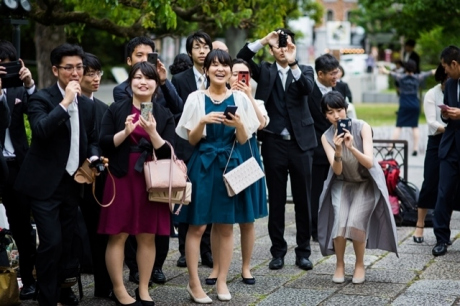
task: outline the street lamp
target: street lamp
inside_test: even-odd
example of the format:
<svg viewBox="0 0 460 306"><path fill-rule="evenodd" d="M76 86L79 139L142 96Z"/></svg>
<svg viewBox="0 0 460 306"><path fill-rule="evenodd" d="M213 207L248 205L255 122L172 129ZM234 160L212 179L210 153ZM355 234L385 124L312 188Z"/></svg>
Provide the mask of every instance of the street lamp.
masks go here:
<svg viewBox="0 0 460 306"><path fill-rule="evenodd" d="M25 14L31 11L31 3L27 0L1 0L0 13L2 15L7 15L7 19L3 19L3 24L9 24L13 26L12 42L15 47L17 51L18 56L20 56L20 26L25 25L29 23L29 20L23 19Z"/></svg>

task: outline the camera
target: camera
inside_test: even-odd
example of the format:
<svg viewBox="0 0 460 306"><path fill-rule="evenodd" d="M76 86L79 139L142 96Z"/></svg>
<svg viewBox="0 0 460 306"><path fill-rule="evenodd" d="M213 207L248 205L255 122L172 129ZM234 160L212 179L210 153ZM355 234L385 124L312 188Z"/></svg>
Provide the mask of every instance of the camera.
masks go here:
<svg viewBox="0 0 460 306"><path fill-rule="evenodd" d="M287 39L288 35L283 32L280 32L279 35L279 40L278 47L281 48L287 47Z"/></svg>

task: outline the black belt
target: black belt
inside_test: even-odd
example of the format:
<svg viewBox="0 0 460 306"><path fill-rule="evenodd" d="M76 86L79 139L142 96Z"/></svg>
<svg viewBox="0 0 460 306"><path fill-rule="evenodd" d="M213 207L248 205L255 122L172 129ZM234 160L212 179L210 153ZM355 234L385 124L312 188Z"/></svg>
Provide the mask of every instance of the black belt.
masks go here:
<svg viewBox="0 0 460 306"><path fill-rule="evenodd" d="M271 133L264 133L268 136L278 139L286 140L290 141L288 140L293 140L293 136L289 135L291 134L283 135Z"/></svg>
<svg viewBox="0 0 460 306"><path fill-rule="evenodd" d="M16 157L14 156L4 156L5 161L8 162L16 161Z"/></svg>

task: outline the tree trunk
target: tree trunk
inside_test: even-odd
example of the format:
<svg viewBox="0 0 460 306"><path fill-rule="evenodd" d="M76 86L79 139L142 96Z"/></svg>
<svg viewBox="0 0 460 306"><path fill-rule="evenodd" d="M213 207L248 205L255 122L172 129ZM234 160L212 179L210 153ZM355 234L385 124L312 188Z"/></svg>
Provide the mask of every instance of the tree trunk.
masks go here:
<svg viewBox="0 0 460 306"><path fill-rule="evenodd" d="M245 30L232 27L230 27L226 30L225 35L225 41L227 46L229 50L229 53L233 59L245 43L246 42L247 34Z"/></svg>
<svg viewBox="0 0 460 306"><path fill-rule="evenodd" d="M64 26L46 26L36 23L35 26L35 38L36 56L37 64L38 84L38 88L41 89L50 86L56 82L56 79L52 72L50 58L50 54L53 49L61 44L65 43L66 39L66 35L64 30Z"/></svg>

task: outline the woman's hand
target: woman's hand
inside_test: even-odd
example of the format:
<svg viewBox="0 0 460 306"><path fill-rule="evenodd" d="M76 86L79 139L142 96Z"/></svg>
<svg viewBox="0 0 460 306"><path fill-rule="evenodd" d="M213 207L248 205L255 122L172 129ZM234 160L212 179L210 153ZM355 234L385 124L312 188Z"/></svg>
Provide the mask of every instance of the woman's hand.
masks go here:
<svg viewBox="0 0 460 306"><path fill-rule="evenodd" d="M244 92L248 97L252 97L252 92L251 83L247 84L241 81L233 83L233 84L231 88L233 90L238 90Z"/></svg>
<svg viewBox="0 0 460 306"><path fill-rule="evenodd" d="M342 149L342 144L344 140L343 133L339 135L337 135L338 130L336 128L334 135L333 141L335 146L335 152L337 153L341 153Z"/></svg>
<svg viewBox="0 0 460 306"><path fill-rule="evenodd" d="M151 112L149 112L148 115L148 120L146 120L141 116L139 116L139 120L138 122L143 129L152 137L156 132L157 134L156 127L157 124L155 119Z"/></svg>
<svg viewBox="0 0 460 306"><path fill-rule="evenodd" d="M223 112L211 112L206 115L200 120L200 123L205 124L213 124L211 123L219 124L224 123L225 115L224 117Z"/></svg>
<svg viewBox="0 0 460 306"><path fill-rule="evenodd" d="M343 141L345 145L348 149L352 149L353 147L353 137L350 132L346 129L344 128L345 134L343 138Z"/></svg>
<svg viewBox="0 0 460 306"><path fill-rule="evenodd" d="M124 131L126 135L127 136L131 134L135 128L139 125L140 121L139 119L136 123L133 123L133 120L136 115L137 114L130 114L132 115L128 115L125 122L125 127Z"/></svg>
<svg viewBox="0 0 460 306"><path fill-rule="evenodd" d="M241 123L240 116L237 114L233 115L232 113L228 113L228 116L232 117L230 118L232 119L228 119L224 117L225 118L223 122L226 126L229 126L237 128L242 126L242 121Z"/></svg>

